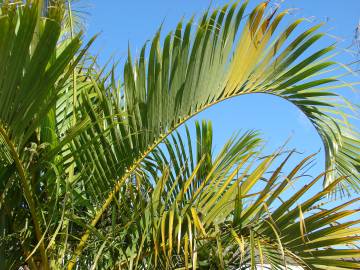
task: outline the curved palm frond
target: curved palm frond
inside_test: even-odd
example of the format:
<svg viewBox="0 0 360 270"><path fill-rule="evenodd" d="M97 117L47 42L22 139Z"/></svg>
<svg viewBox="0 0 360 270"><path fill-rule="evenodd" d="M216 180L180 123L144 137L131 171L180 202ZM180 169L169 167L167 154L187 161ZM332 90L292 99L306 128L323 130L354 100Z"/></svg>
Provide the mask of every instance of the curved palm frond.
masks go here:
<svg viewBox="0 0 360 270"><path fill-rule="evenodd" d="M359 156L358 133L347 119L351 104L341 104L342 97L333 91L344 86L334 70L336 63L330 60L334 55L328 54L335 49L333 45L320 49L313 53L307 53L324 34L317 32L321 25L312 26L291 39L291 35L303 20L296 20L277 33L278 26L287 12L266 14L266 2L259 5L246 16L245 9L248 1L241 3L234 3L204 14L199 22L197 29L193 31L193 19L186 24L179 23L175 31L166 36L161 47L160 30L155 36L149 49L143 48L138 59L133 63L130 54L124 68L124 87L117 85L110 72L108 81L95 82L93 91L99 96L89 99L86 111L82 115L88 115L94 124L86 138L74 148L76 153L83 151L82 145L93 146L101 155L89 150L86 159L79 160L79 164L92 164L95 174L87 178L87 183L94 186L94 196L97 201L102 201L92 217L91 226L95 227L127 179L138 170L139 166L164 138L194 115L224 100L244 94L259 93L271 94L285 99L297 106L309 119L315 127L323 141L326 154L326 166L327 172L323 179L325 187L341 176L349 176L340 184L344 187L352 187L355 191L359 191ZM80 254L83 246L91 231L87 230L82 239L72 261ZM98 185L98 179L102 179L103 186Z"/></svg>
<svg viewBox="0 0 360 270"><path fill-rule="evenodd" d="M124 86L123 91L125 98L124 105L132 118L129 124L133 132L143 134L134 136L132 140L139 144L140 149L148 147L162 135L167 133L190 117L214 104L231 97L251 93L265 93L278 96L291 102L301 109L314 125L323 140L327 155L327 169L335 169L326 176L325 187L335 177L343 175L351 175L348 180L357 191L357 176L358 156L344 153L351 152L357 153L359 149L351 138L356 141L358 134L347 121L346 109L340 104L341 97L331 89L344 86L336 83L339 78L326 68L337 64L329 60L334 56L327 54L336 48L332 45L321 49L309 55L305 52L313 46L324 34L317 32L321 25L317 25L305 30L291 41L291 34L302 21L298 19L278 34L276 30L287 12L266 14L266 3L260 4L245 17L246 2L238 8L238 3L216 10L211 14L204 14L192 38L193 20L189 21L184 28L181 22L175 32L166 36L162 48L160 46L160 30L152 42L146 67L146 50L144 46L138 61L133 65L130 55L124 69ZM241 22L247 17L241 32Z"/></svg>

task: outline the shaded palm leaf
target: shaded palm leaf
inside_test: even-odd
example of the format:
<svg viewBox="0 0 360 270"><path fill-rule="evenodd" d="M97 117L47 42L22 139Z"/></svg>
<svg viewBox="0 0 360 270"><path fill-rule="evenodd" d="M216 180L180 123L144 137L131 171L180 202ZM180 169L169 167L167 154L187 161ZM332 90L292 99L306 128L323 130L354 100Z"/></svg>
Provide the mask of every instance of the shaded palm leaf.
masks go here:
<svg viewBox="0 0 360 270"><path fill-rule="evenodd" d="M77 35L58 51L58 43L60 38L63 10L58 6L50 7L46 18L40 17L40 5L32 3L11 3L5 2L1 4L0 29L1 34L0 45L0 60L1 64L0 87L0 131L1 163L0 170L1 218L9 221L1 223L1 232L14 236L13 240L19 247L14 256L16 262L29 256L29 263L33 269L35 260L32 256L39 249L43 268L48 269L48 261L44 242L45 232L50 228L46 222L50 222L53 216L49 216L47 221L42 219L44 212L52 212L56 206L52 205L48 206L42 204L44 196L51 198L56 197L54 190L56 183L56 177L49 177L45 168L41 171L38 158L44 148L56 146L58 140L55 127L54 108L63 86L74 68L82 57L84 52L79 52L81 44L81 36ZM1 261L1 268L17 267L7 258ZM23 222L30 219L30 224ZM74 62L69 64L73 58Z"/></svg>

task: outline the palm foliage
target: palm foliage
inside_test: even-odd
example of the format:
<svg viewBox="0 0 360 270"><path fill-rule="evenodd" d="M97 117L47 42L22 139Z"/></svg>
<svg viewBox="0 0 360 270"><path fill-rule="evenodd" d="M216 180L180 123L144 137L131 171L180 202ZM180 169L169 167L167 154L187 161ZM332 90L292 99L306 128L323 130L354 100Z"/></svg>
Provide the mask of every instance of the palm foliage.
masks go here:
<svg viewBox="0 0 360 270"><path fill-rule="evenodd" d="M48 7L41 1L30 1L25 3L1 3L0 29L0 197L1 221L0 268L16 269L26 261L32 269L84 268L105 269L116 267L128 269L253 269L258 264L268 264L275 269L295 264L310 269L355 269L359 267L357 244L359 240L358 220L350 219L359 210L348 210L358 199L327 206L329 194L344 189L353 194L359 192L359 135L348 119L354 115L353 106L333 90L352 85L341 82L336 70L343 67L332 61L334 45L306 53L324 35L318 31L322 25L312 26L293 38L291 34L304 20L294 21L281 30L279 25L288 12L267 12L266 2L247 13L247 2L237 2L204 14L193 31L193 20L179 23L176 29L162 40L158 31L148 49L144 46L139 57L133 60L130 52L124 67L123 84L118 83L114 68L99 68L93 57L86 52L92 40L81 50L81 37L68 1L51 1ZM323 141L326 154L326 171L298 190L290 192L293 183L306 180L301 172L313 158L308 156L284 177L283 168L294 152L283 158L284 150L262 157L261 141L255 132L249 132L231 139L218 154L213 154L211 125L207 123L197 124L195 141L188 127L183 134L176 131L179 126L206 108L232 97L252 93L264 93L278 96L294 104L310 119ZM308 191L322 181L324 189L315 196Z"/></svg>
<svg viewBox="0 0 360 270"><path fill-rule="evenodd" d="M211 127L204 123L202 129L197 129L196 159L190 146L187 150L180 145L190 145L191 141L184 143L180 136L173 137L171 141L166 140L166 151L158 148L148 162L161 168L150 179L156 179L155 183L147 179L148 175L137 175L128 188L132 189L127 198L119 197L117 205L130 205L122 200L130 200L133 210L129 212L122 207L115 207L112 218L116 221L108 225L109 231L113 230L113 236L108 236L106 248L102 249L103 262L106 266L111 257L107 252L118 249L115 258L124 268L183 269L247 269L256 263L270 264L275 270L286 265L301 265L307 269L325 269L337 266L341 269L352 269L358 267L359 263L352 260L358 256L358 250L354 244L358 241L358 228L349 228L359 223L358 219L341 224L332 224L335 219L356 214L356 210L344 210L347 206L357 203L356 199L326 210L322 204L339 179L319 193L299 203L308 192L323 176L323 173L284 200L280 199L295 181L304 181L301 171L311 160L312 156L305 158L284 177L282 169L294 152L287 155L273 173L265 174L274 161L281 158L279 153L259 158L256 148L260 143L255 133L250 132L229 141L215 158L211 158ZM349 245L350 248L334 250L332 245ZM121 224L126 227L127 234L121 235ZM128 239L129 235L135 237L136 241ZM130 214L130 220L125 219ZM120 248L118 243L124 243Z"/></svg>

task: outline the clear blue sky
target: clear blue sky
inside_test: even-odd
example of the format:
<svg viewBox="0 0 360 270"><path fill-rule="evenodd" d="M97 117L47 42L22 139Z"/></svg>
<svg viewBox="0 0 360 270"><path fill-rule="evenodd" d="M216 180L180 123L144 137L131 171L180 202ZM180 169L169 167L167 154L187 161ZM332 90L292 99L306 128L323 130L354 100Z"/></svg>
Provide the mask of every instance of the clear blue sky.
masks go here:
<svg viewBox="0 0 360 270"><path fill-rule="evenodd" d="M173 29L182 17L188 18L194 14L200 15L210 5L215 8L227 2L223 0L208 1L204 0L129 0L125 1L115 0L82 0L78 6L89 12L87 32L88 37L101 32L92 50L101 54L100 61L103 63L111 57L122 60L126 58L128 42L134 56L138 55L141 47L147 40L151 39L162 22L163 24L163 33ZM195 119L211 119L214 127L214 139L217 150L235 131L253 129L260 130L267 142L267 150L275 149L283 144L285 140L291 137L289 147L296 147L298 151L308 154L316 152L323 147L318 135L307 119L291 104L276 97L257 95L251 95L233 99L220 104L198 115ZM317 22L322 21L328 21L324 29L330 35L338 38L343 41L339 43L340 47L344 48L351 44L354 37L354 31L360 19L360 0L287 0L281 4L281 8L296 8L290 18L307 17ZM317 163L314 173L323 171L323 151L318 156ZM337 59L345 63L351 60L351 55L344 53ZM360 104L359 96L350 93L346 96ZM249 6L253 6L260 1L253 0ZM329 37L328 42L333 41L333 37Z"/></svg>

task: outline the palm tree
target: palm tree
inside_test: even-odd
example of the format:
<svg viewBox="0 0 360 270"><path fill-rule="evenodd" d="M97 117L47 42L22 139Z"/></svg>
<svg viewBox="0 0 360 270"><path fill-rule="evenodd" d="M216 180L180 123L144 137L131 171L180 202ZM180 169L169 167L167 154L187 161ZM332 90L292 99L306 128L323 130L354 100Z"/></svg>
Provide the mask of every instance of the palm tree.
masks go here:
<svg viewBox="0 0 360 270"><path fill-rule="evenodd" d="M2 0L0 22L0 183L0 269L16 269L26 264L32 269L253 269L258 265L270 265L273 270L296 265L309 269L360 269L358 242L360 238L359 222L356 218L360 187L359 135L348 119L356 115L356 107L336 93L335 89L353 85L342 82L338 75L343 66L332 61L334 45L322 48L311 54L305 52L324 35L318 31L322 25L314 25L295 36L291 35L303 20L299 19L278 30L287 12L267 12L267 3L261 3L253 11L246 11L247 2L236 2L203 14L195 30L192 21L182 22L161 41L159 29L148 49L144 46L138 58L132 61L130 50L121 83L117 81L115 67L101 67L87 51L93 40L82 46L82 34L77 29L69 1L51 1L42 13L43 2L39 0L16 3ZM281 146L275 153L262 154L262 141L256 132L250 131L230 139L217 154L213 152L211 122L195 123L195 138L187 125L183 133L177 130L191 117L220 102L233 97L252 93L262 93L278 96L297 106L309 119L320 135L326 152L326 171L309 181L304 172L315 156L308 156L286 173L285 168L296 153ZM311 191L319 181L323 181L323 190L314 195ZM345 201L335 200L344 191L354 197ZM293 191L293 182L303 183L303 187Z"/></svg>

